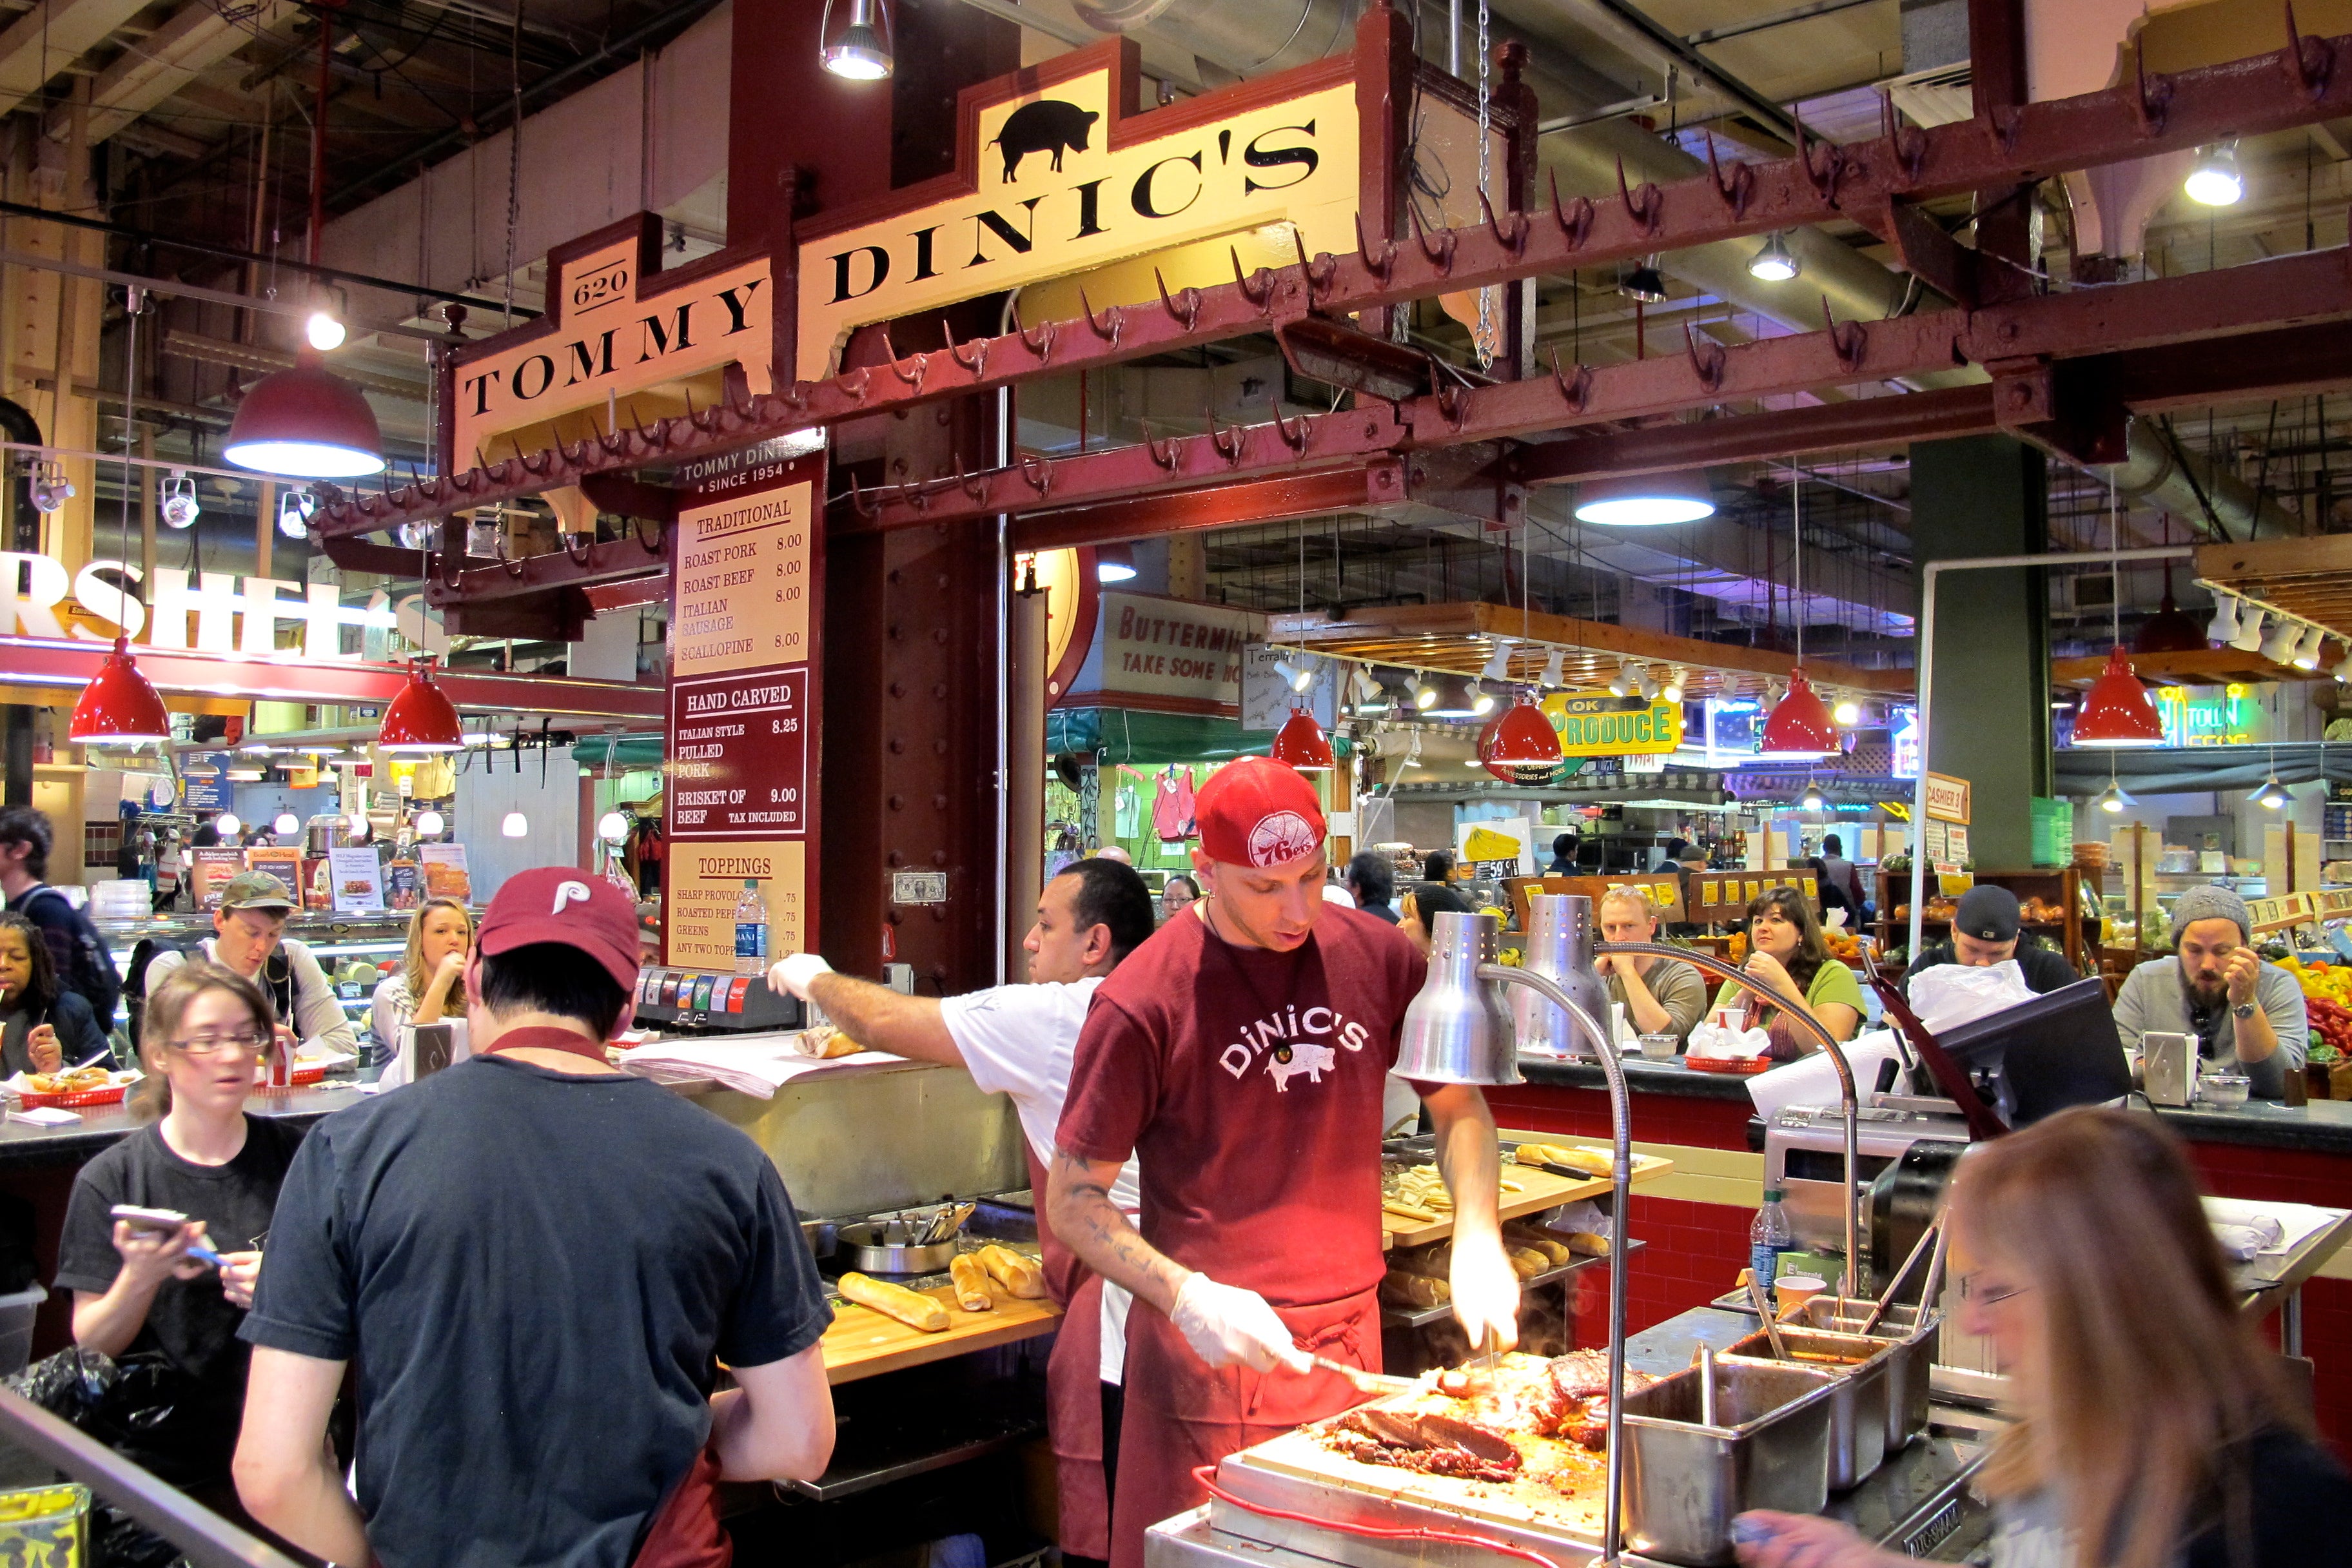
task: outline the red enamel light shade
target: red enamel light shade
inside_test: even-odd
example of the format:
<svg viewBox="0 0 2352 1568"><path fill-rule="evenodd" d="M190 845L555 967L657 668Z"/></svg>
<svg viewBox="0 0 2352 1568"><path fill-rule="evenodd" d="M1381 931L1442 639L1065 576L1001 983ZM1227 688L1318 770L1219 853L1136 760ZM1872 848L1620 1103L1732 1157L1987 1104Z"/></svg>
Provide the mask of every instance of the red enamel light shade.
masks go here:
<svg viewBox="0 0 2352 1568"><path fill-rule="evenodd" d="M1766 757L1818 758L1832 754L1840 749L1839 736L1831 713L1799 667L1791 671L1789 689L1766 721L1759 753Z"/></svg>
<svg viewBox="0 0 2352 1568"><path fill-rule="evenodd" d="M305 350L292 367L271 374L246 390L222 452L231 463L257 471L304 479L356 478L381 472L386 467L379 427L373 413L357 387L327 370L313 352Z"/></svg>
<svg viewBox="0 0 2352 1568"><path fill-rule="evenodd" d="M1273 760L1285 763L1300 772L1327 772L1334 770L1337 762L1330 742L1310 714L1303 709L1294 708L1290 716L1278 733L1269 752Z"/></svg>
<svg viewBox="0 0 2352 1568"><path fill-rule="evenodd" d="M2122 647L2112 647L2105 670L2088 690L2072 733L2074 747L2116 748L2157 747L2164 743L2161 718Z"/></svg>
<svg viewBox="0 0 2352 1568"><path fill-rule="evenodd" d="M420 753L458 751L465 745L458 716L447 697L432 680L433 660L428 658L411 660L409 680L387 709L377 739L378 747L389 752Z"/></svg>
<svg viewBox="0 0 2352 1568"><path fill-rule="evenodd" d="M170 720L163 702L148 679L138 669L125 637L118 636L96 679L81 692L69 720L68 739L75 743L87 745L128 744L166 742L171 738Z"/></svg>
<svg viewBox="0 0 2352 1568"><path fill-rule="evenodd" d="M1564 760L1559 736L1541 710L1524 694L1493 721L1479 736L1478 758L1489 773L1507 783L1529 784L1549 775Z"/></svg>

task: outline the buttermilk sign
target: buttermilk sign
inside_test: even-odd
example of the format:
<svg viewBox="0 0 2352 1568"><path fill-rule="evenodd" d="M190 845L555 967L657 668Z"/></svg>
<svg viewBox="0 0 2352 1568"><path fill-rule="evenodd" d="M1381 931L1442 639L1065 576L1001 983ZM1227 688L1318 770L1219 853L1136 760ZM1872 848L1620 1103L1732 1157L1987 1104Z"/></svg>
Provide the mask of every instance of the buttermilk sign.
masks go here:
<svg viewBox="0 0 2352 1568"><path fill-rule="evenodd" d="M1066 277L1213 239L1196 257L1164 257L1169 289L1229 277L1228 241L1252 264L1294 260L1294 230L1308 255L1352 249L1360 186L1358 118L1351 58L1345 56L1141 114L1124 112L1139 92L1133 45L1112 39L967 90L960 109L958 172L887 197L887 216L863 206L810 226L798 249L797 375L814 380L832 373L852 330L1028 283ZM1148 264L1095 280L1096 307L1156 298Z"/></svg>

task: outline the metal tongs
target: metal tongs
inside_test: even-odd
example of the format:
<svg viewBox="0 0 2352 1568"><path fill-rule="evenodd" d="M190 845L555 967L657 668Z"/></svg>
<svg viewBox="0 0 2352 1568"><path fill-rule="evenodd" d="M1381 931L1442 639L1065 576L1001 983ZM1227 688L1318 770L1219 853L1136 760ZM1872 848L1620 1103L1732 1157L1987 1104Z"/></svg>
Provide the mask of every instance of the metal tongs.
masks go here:
<svg viewBox="0 0 2352 1568"><path fill-rule="evenodd" d="M1763 1287L1751 1271L1747 1284L1751 1301L1760 1317L1773 1356L1776 1360L1788 1360L1786 1348L1774 1315L1771 1303L1766 1294Z"/></svg>

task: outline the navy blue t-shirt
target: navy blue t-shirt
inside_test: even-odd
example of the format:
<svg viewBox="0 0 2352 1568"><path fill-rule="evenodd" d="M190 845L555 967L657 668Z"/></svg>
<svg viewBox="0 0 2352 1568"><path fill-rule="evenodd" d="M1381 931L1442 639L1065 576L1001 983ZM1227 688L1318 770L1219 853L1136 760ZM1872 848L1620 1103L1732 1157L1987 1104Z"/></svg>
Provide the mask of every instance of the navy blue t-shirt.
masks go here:
<svg viewBox="0 0 2352 1568"><path fill-rule="evenodd" d="M654 1512L707 1442L715 1362L754 1367L795 1355L818 1341L832 1315L779 1173L747 1136L653 1083L623 1075L567 1074L491 1055L472 1059L318 1123L286 1175L254 1304L240 1331L253 1344L356 1365L359 1408L357 1495L378 1559L391 1568L626 1568Z"/></svg>

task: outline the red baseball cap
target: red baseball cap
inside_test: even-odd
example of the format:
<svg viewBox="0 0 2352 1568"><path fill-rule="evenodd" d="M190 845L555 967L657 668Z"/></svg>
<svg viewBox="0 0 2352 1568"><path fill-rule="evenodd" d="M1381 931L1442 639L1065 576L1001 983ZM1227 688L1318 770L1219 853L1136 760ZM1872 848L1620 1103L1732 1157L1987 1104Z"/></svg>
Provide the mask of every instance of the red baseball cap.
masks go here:
<svg viewBox="0 0 2352 1568"><path fill-rule="evenodd" d="M1325 838L1326 822L1312 785L1294 768L1266 757L1247 757L1230 763L1212 774L1195 796L1195 816L1203 851L1214 861L1265 868L1290 864L1319 849Z"/></svg>
<svg viewBox="0 0 2352 1568"><path fill-rule="evenodd" d="M522 871L506 879L491 900L476 936L478 952L493 956L535 943L557 943L579 950L596 962L625 993L633 993L640 977L638 924L634 902L608 879L570 868L542 868Z"/></svg>

